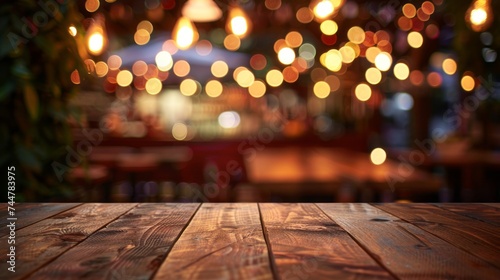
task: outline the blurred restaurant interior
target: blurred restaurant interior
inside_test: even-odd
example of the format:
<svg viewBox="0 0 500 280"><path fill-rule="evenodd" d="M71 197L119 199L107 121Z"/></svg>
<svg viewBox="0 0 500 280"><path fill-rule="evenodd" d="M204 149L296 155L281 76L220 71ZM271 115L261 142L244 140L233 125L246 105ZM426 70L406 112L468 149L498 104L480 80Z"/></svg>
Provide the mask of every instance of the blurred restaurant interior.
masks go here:
<svg viewBox="0 0 500 280"><path fill-rule="evenodd" d="M411 0L90 0L50 1L16 1L1 5L0 29L2 36L0 89L2 166L16 166L16 199L25 201L168 202L208 201L213 202L314 202L500 202L500 63L497 57L500 50L500 1L494 0Z"/></svg>

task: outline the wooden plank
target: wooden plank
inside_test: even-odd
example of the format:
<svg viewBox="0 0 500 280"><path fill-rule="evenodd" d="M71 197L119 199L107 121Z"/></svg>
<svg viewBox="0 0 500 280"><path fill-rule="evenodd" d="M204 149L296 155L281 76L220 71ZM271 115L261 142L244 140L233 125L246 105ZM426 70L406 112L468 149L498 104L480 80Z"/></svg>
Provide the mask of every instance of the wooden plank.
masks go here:
<svg viewBox="0 0 500 280"><path fill-rule="evenodd" d="M445 210L429 204L378 204L375 206L415 225L468 252L477 256L499 268L500 268L500 240L499 236L500 228L497 226L489 224Z"/></svg>
<svg viewBox="0 0 500 280"><path fill-rule="evenodd" d="M375 261L338 225L327 216L314 204L281 204L261 203L260 207L264 230L267 234L269 246L275 261L278 274L281 279L393 279L389 273Z"/></svg>
<svg viewBox="0 0 500 280"><path fill-rule="evenodd" d="M439 238L378 208L365 204L317 204L323 211L346 230L376 259L399 278L406 279L497 279L500 274L500 270L481 259L462 250Z"/></svg>
<svg viewBox="0 0 500 280"><path fill-rule="evenodd" d="M460 203L439 203L434 205L439 207L453 212L459 214L482 221L493 225L500 226L500 208L492 207L487 205L475 203L466 203L468 204Z"/></svg>
<svg viewBox="0 0 500 280"><path fill-rule="evenodd" d="M197 212L188 226L172 249L156 274L154 279L273 279L267 248L263 234L257 204L253 203L221 203L219 204L203 204Z"/></svg>
<svg viewBox="0 0 500 280"><path fill-rule="evenodd" d="M149 279L158 268L175 241L198 208L200 204L164 204L141 204L94 234L56 259L31 276L36 279L78 279L82 278L103 279Z"/></svg>
<svg viewBox="0 0 500 280"><path fill-rule="evenodd" d="M15 209L15 215L11 217L17 218L16 223L16 229L18 230L32 224L51 216L55 215L59 213L75 207L79 205L79 203L16 203L13 208ZM0 219L0 236L5 236L8 232L6 226L8 222L7 219L8 213L6 208L5 211Z"/></svg>
<svg viewBox="0 0 500 280"><path fill-rule="evenodd" d="M109 204L89 203L77 207L43 220L19 230L16 234L15 244L16 248L16 263L15 272L8 279L18 279L23 278L49 262L86 238L96 231L135 206L137 204ZM0 271L6 272L8 267L6 254L0 254ZM7 237L0 238L0 244L7 244Z"/></svg>
<svg viewBox="0 0 500 280"><path fill-rule="evenodd" d="M485 205L493 207L500 208L500 203L482 203Z"/></svg>

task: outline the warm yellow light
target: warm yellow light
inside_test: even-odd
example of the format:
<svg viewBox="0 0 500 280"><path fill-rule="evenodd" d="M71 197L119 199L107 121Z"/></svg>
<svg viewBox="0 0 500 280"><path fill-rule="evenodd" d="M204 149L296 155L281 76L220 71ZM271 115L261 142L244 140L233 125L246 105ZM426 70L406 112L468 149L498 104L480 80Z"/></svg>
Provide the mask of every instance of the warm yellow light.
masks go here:
<svg viewBox="0 0 500 280"><path fill-rule="evenodd" d="M471 22L472 24L477 25L484 24L482 23L486 22L487 16L485 9L481 8L476 8L478 9L473 9L471 12L471 18L470 16Z"/></svg>
<svg viewBox="0 0 500 280"><path fill-rule="evenodd" d="M482 32L489 28L493 21L493 16L494 18L493 12L491 6L490 0L474 0L470 7L468 9L465 16L466 22L470 24L471 29L477 32Z"/></svg>
<svg viewBox="0 0 500 280"><path fill-rule="evenodd" d="M387 157L386 152L381 148L376 148L372 150L370 154L370 159L372 163L376 165L380 165L384 163Z"/></svg>
<svg viewBox="0 0 500 280"><path fill-rule="evenodd" d="M317 97L322 99L328 97L330 93L331 89L328 83L324 81L319 81L315 83L313 88L313 92Z"/></svg>
<svg viewBox="0 0 500 280"><path fill-rule="evenodd" d="M371 67L367 69L365 73L365 77L368 83L375 85L380 83L380 82L382 78L382 73L378 69L374 67Z"/></svg>
<svg viewBox="0 0 500 280"><path fill-rule="evenodd" d="M423 37L419 32L413 31L408 34L407 39L408 44L413 48L419 48L422 46L423 42Z"/></svg>
<svg viewBox="0 0 500 280"><path fill-rule="evenodd" d="M147 31L150 35L153 31L153 26L151 22L147 20L142 20L137 26L137 30L143 29Z"/></svg>
<svg viewBox="0 0 500 280"><path fill-rule="evenodd" d="M87 31L86 39L88 51L93 55L100 55L104 49L107 43L107 37L105 33L104 21L104 17L99 14L92 23Z"/></svg>
<svg viewBox="0 0 500 280"><path fill-rule="evenodd" d="M199 36L195 26L187 17L180 17L173 29L173 38L178 48L182 50L185 50L189 48L198 40Z"/></svg>
<svg viewBox="0 0 500 280"><path fill-rule="evenodd" d="M218 20L222 17L222 11L213 0L188 0L184 5L182 9L182 15L186 17L195 22L210 22Z"/></svg>
<svg viewBox="0 0 500 280"><path fill-rule="evenodd" d="M227 75L229 69L227 63L226 63L223 61L219 60L214 62L211 67L211 71L212 75L216 77L221 78Z"/></svg>
<svg viewBox="0 0 500 280"><path fill-rule="evenodd" d="M270 70L266 75L266 81L269 85L273 87L277 87L281 85L283 82L283 76L281 72L279 70L273 69L274 70Z"/></svg>
<svg viewBox="0 0 500 280"><path fill-rule="evenodd" d="M232 7L229 13L228 22L226 26L227 32L235 35L241 38L245 37L249 32L250 26L250 22L248 17L244 11L241 8L237 7Z"/></svg>
<svg viewBox="0 0 500 280"><path fill-rule="evenodd" d="M343 63L349 63L353 62L356 57L356 55L355 51L351 46L347 45L345 45L339 49L339 51L341 54Z"/></svg>
<svg viewBox="0 0 500 280"><path fill-rule="evenodd" d="M313 12L316 17L320 19L324 19L333 14L334 10L334 6L332 2L329 0L320 0L315 6L313 9Z"/></svg>
<svg viewBox="0 0 500 280"><path fill-rule="evenodd" d="M359 101L367 101L371 96L372 92L370 86L364 83L360 83L362 84L357 85L355 89L355 95Z"/></svg>
<svg viewBox="0 0 500 280"><path fill-rule="evenodd" d="M450 59L452 58L448 58L443 61L442 66L443 70L446 74L451 75L455 74L457 69L457 65L455 61L456 60Z"/></svg>
<svg viewBox="0 0 500 280"><path fill-rule="evenodd" d="M375 63L375 59L380 52L381 54L381 52L380 48L376 47L369 47L366 51L365 55L367 60L372 63Z"/></svg>
<svg viewBox="0 0 500 280"><path fill-rule="evenodd" d="M340 70L342 66L343 58L342 60L342 55L339 50L333 49L328 51L328 52L324 54L323 65L330 70L334 72L336 72ZM320 56L320 60L321 62L321 58Z"/></svg>
<svg viewBox="0 0 500 280"><path fill-rule="evenodd" d="M118 85L124 87L125 87L131 84L133 80L133 76L131 72L127 70L121 70L117 75L116 80Z"/></svg>
<svg viewBox="0 0 500 280"><path fill-rule="evenodd" d="M320 26L320 29L323 34L328 35L330 36L335 34L338 30L338 26L336 22L332 20L326 20L322 22Z"/></svg>
<svg viewBox="0 0 500 280"><path fill-rule="evenodd" d="M97 32L95 33L90 35L88 42L89 51L93 54L95 55L99 55L102 52L104 44L104 37L102 33Z"/></svg>
<svg viewBox="0 0 500 280"><path fill-rule="evenodd" d="M172 135L176 140L181 141L186 139L188 132L188 128L185 124L181 123L175 123L172 128Z"/></svg>
<svg viewBox="0 0 500 280"><path fill-rule="evenodd" d="M349 40L354 43L357 44L362 44L365 38L365 34L364 30L360 27L358 26L354 26L349 29L347 35Z"/></svg>
<svg viewBox="0 0 500 280"><path fill-rule="evenodd" d="M245 69L243 70L238 72L238 73L236 76L236 82L242 87L246 88L250 86L254 83L255 79L255 77L253 73L247 69Z"/></svg>
<svg viewBox="0 0 500 280"><path fill-rule="evenodd" d="M68 29L69 32L73 37L77 35L77 30L75 26L73 25L71 25Z"/></svg>
<svg viewBox="0 0 500 280"><path fill-rule="evenodd" d="M147 44L150 40L150 33L145 29L140 29L136 31L134 35L134 40L137 45L143 45Z"/></svg>
<svg viewBox="0 0 500 280"><path fill-rule="evenodd" d="M169 71L173 66L173 60L171 54L166 51L161 51L156 55L155 60L157 66L160 71Z"/></svg>
<svg viewBox="0 0 500 280"><path fill-rule="evenodd" d="M211 80L209 81L208 81L205 87L205 91L209 97L215 98L221 95L223 90L223 86L220 81L215 80Z"/></svg>
<svg viewBox="0 0 500 280"><path fill-rule="evenodd" d="M186 79L182 81L179 88L181 93L186 96L191 96L198 92L200 88L199 87L198 82L192 79Z"/></svg>
<svg viewBox="0 0 500 280"><path fill-rule="evenodd" d="M162 87L162 82L157 78L150 78L146 83L145 88L148 94L155 95L157 94L161 91Z"/></svg>
<svg viewBox="0 0 500 280"><path fill-rule="evenodd" d="M225 38L223 42L224 46L227 50L234 51L238 50L239 49L241 45L241 41L239 37L233 34L228 34Z"/></svg>
<svg viewBox="0 0 500 280"><path fill-rule="evenodd" d="M254 82L248 89L250 95L255 98L259 98L263 96L266 92L266 87L265 83L259 80L255 80Z"/></svg>
<svg viewBox="0 0 500 280"><path fill-rule="evenodd" d="M95 70L97 76L100 77L104 77L108 72L108 66L105 62L101 61L100 61L96 63Z"/></svg>
<svg viewBox="0 0 500 280"><path fill-rule="evenodd" d="M392 58L390 54L386 52L380 52L375 58L375 65L379 70L383 71L387 71L390 69L392 62Z"/></svg>
<svg viewBox="0 0 500 280"><path fill-rule="evenodd" d="M409 77L410 71L408 66L404 63L400 62L395 65L393 70L394 74L395 77L400 80L405 80Z"/></svg>
<svg viewBox="0 0 500 280"><path fill-rule="evenodd" d="M461 80L461 87L466 91L471 91L474 89L475 85L475 83L474 78L469 75L464 75Z"/></svg>
<svg viewBox="0 0 500 280"><path fill-rule="evenodd" d="M295 59L295 53L292 48L286 47L285 47L278 51L278 59L282 64L286 65L290 65Z"/></svg>

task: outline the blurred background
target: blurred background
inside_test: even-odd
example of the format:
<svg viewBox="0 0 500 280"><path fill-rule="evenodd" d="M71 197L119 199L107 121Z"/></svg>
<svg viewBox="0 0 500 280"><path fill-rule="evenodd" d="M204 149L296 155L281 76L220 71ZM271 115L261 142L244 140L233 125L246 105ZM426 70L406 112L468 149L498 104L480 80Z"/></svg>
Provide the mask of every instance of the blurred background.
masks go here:
<svg viewBox="0 0 500 280"><path fill-rule="evenodd" d="M0 25L2 36L0 89L2 166L16 166L16 201L301 201L374 202L378 201L497 202L500 196L500 69L497 57L500 46L499 1L479 0L456 1L284 0L85 0L60 2L50 1L18 1L13 4L2 4Z"/></svg>

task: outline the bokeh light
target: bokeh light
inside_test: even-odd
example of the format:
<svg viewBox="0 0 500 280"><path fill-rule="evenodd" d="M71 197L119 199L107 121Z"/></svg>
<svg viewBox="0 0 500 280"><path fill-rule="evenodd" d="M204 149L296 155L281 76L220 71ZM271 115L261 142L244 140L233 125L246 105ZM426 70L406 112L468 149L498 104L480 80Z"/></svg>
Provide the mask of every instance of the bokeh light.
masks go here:
<svg viewBox="0 0 500 280"><path fill-rule="evenodd" d="M209 80L205 86L205 91L209 97L215 98L221 95L223 91L223 87L222 83L216 80Z"/></svg>
<svg viewBox="0 0 500 280"><path fill-rule="evenodd" d="M475 81L473 77L469 75L464 75L461 79L460 83L463 90L468 91L472 91L475 87Z"/></svg>
<svg viewBox="0 0 500 280"><path fill-rule="evenodd" d="M392 58L390 54L386 52L380 52L375 58L375 65L379 70L383 71L387 71L390 69L392 62Z"/></svg>
<svg viewBox="0 0 500 280"><path fill-rule="evenodd" d="M371 67L367 69L365 73L365 78L367 82L373 85L375 85L380 83L382 78L382 74L380 70L374 67Z"/></svg>
<svg viewBox="0 0 500 280"><path fill-rule="evenodd" d="M211 67L211 72L214 77L222 78L222 77L226 76L229 70L227 63L221 60L218 60L213 63Z"/></svg>
<svg viewBox="0 0 500 280"><path fill-rule="evenodd" d="M201 91L201 87L198 82L192 79L184 79L180 84L179 88L181 93L186 96L191 96Z"/></svg>
<svg viewBox="0 0 500 280"><path fill-rule="evenodd" d="M269 85L273 87L277 87L281 85L283 82L283 76L281 72L279 70L273 69L274 70L270 70L266 75L266 81Z"/></svg>
<svg viewBox="0 0 500 280"><path fill-rule="evenodd" d="M218 122L220 126L227 129L231 128L235 128L239 126L240 122L240 116L237 112L233 111L226 111L221 113L218 117Z"/></svg>
<svg viewBox="0 0 500 280"><path fill-rule="evenodd" d="M264 82L260 80L255 80L254 82L248 89L250 95L255 98L259 98L263 96L266 92L266 86Z"/></svg>
<svg viewBox="0 0 500 280"><path fill-rule="evenodd" d="M408 65L402 62L395 64L393 71L396 78L400 80L405 80L409 77L410 71Z"/></svg>
<svg viewBox="0 0 500 280"><path fill-rule="evenodd" d="M295 59L295 53L292 48L286 47L285 47L278 51L278 59L282 64L286 65L290 65Z"/></svg>
<svg viewBox="0 0 500 280"><path fill-rule="evenodd" d="M370 154L370 159L372 163L376 165L380 165L384 163L387 157L385 150L384 150L381 148L376 148L372 150Z"/></svg>
<svg viewBox="0 0 500 280"><path fill-rule="evenodd" d="M146 83L145 88L148 94L155 95L159 93L162 89L162 82L157 78L150 78Z"/></svg>
<svg viewBox="0 0 500 280"><path fill-rule="evenodd" d="M452 58L448 58L443 61L442 66L443 70L446 74L451 75L455 74L457 70L457 63Z"/></svg>
<svg viewBox="0 0 500 280"><path fill-rule="evenodd" d="M127 70L123 70L119 72L116 78L117 84L122 87L125 87L131 84L133 80L133 76L131 72Z"/></svg>
<svg viewBox="0 0 500 280"><path fill-rule="evenodd" d="M371 98L372 92L370 86L364 83L361 83L357 85L355 89L355 95L358 100L362 101L366 101Z"/></svg>

